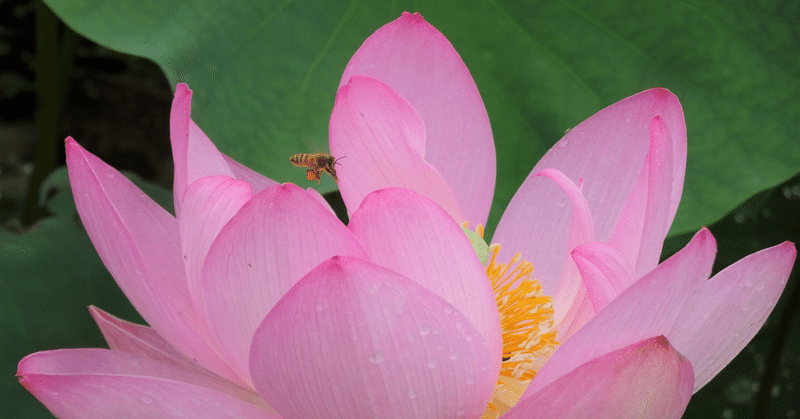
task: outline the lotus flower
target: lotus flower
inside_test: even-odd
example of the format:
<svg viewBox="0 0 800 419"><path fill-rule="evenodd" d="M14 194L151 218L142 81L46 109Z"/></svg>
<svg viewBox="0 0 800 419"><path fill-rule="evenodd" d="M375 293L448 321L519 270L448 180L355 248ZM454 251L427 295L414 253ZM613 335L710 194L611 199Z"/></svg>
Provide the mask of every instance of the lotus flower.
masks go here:
<svg viewBox="0 0 800 419"><path fill-rule="evenodd" d="M571 417L590 412L592 417L679 417L692 393L724 366L758 330L783 289L796 253L790 242L753 254L707 280L714 255L714 238L703 228L685 248L659 266L656 259L680 198L685 160L685 130L678 100L665 90L648 91L610 106L572 130L537 166L515 196L497 228L489 260L483 267L459 222L486 222L494 186L494 150L487 116L473 79L448 41L417 15L405 14L370 37L348 65L331 119L331 152L348 158L337 171L351 222L343 226L317 192L268 180L219 153L190 117L191 90L178 84L169 121L175 167L175 218L117 172L68 138L66 144L70 181L80 217L105 265L150 327L129 324L94 307L89 308L111 349L61 349L31 354L19 363L19 381L60 418L140 417L337 418L380 417L475 418L509 409L514 389L525 392L504 417ZM508 351L509 318L525 330L524 348ZM530 280L531 266L510 256L517 252L534 261L539 282ZM529 309L516 316L510 314L518 302Z"/></svg>

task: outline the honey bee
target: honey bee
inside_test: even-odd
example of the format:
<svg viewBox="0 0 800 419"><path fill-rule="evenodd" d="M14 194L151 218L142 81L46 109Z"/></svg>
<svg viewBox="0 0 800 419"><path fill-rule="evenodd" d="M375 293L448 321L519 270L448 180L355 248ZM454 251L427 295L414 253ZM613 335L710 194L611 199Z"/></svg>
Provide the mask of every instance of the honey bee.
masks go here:
<svg viewBox="0 0 800 419"><path fill-rule="evenodd" d="M316 181L319 185L323 171L326 172L333 177L338 184L338 178L336 173L335 166L341 158L337 159L330 155L325 153L299 153L290 157L290 162L296 167L305 167L309 168L306 173L306 176L309 181Z"/></svg>

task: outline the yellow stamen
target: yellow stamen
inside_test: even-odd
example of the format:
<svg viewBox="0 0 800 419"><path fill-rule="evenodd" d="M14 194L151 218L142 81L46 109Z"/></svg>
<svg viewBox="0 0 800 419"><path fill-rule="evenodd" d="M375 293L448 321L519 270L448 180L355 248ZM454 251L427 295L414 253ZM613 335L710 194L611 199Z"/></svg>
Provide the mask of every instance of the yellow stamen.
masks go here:
<svg viewBox="0 0 800 419"><path fill-rule="evenodd" d="M487 419L498 418L515 404L537 372L558 346L554 326L552 297L544 295L540 282L532 278L533 266L529 261L523 260L519 252L505 265L496 261L501 246L495 243L489 246L490 258L486 266L487 274L492 284L500 316L503 345L503 359L497 385L493 393L492 398L482 418Z"/></svg>

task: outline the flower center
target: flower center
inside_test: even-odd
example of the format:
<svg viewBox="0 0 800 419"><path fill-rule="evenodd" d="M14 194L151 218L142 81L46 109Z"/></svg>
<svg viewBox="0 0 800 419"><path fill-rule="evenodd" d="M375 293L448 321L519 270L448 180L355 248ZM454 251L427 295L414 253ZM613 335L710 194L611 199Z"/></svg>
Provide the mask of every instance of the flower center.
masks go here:
<svg viewBox="0 0 800 419"><path fill-rule="evenodd" d="M540 282L532 278L533 266L529 261L522 259L521 252L514 255L508 263L498 263L497 258L501 245L494 243L488 247L489 256L488 261L483 261L494 292L499 313L503 345L503 358L497 384L482 419L498 418L516 404L530 382L559 344L556 340L556 333L554 326L552 297L544 294ZM479 225L475 231L482 239L483 228Z"/></svg>

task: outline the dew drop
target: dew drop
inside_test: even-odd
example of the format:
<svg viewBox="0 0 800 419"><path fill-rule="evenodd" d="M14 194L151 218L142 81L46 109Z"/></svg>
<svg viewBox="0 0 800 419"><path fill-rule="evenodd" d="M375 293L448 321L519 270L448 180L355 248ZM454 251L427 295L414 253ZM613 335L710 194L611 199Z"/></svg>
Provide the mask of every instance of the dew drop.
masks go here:
<svg viewBox="0 0 800 419"><path fill-rule="evenodd" d="M367 290L368 295L373 295L377 293L381 287L381 283L377 282L371 284L369 288Z"/></svg>
<svg viewBox="0 0 800 419"><path fill-rule="evenodd" d="M745 287L749 288L753 286L752 280L748 279L745 282Z"/></svg>
<svg viewBox="0 0 800 419"><path fill-rule="evenodd" d="M475 382L475 377L473 375L469 375L471 376L468 376L466 382L469 384L471 384Z"/></svg>
<svg viewBox="0 0 800 419"><path fill-rule="evenodd" d="M137 269L136 268L135 273L136 275L141 276L143 275L143 272L141 270Z"/></svg>
<svg viewBox="0 0 800 419"><path fill-rule="evenodd" d="M328 301L325 299L320 299L316 301L316 306L315 306L317 311L323 311L327 309L329 305Z"/></svg>
<svg viewBox="0 0 800 419"><path fill-rule="evenodd" d="M378 350L373 353L369 358L372 363L377 364L381 363L384 359L384 355L383 352Z"/></svg>
<svg viewBox="0 0 800 419"><path fill-rule="evenodd" d="M474 338L475 337L471 334L467 334L465 337L465 340L468 342L472 342L472 341Z"/></svg>
<svg viewBox="0 0 800 419"><path fill-rule="evenodd" d="M453 313L454 309L451 305L448 304L444 309L445 314L449 314L448 315Z"/></svg>
<svg viewBox="0 0 800 419"><path fill-rule="evenodd" d="M459 351L456 349L452 349L450 355L450 360L454 361L458 359L459 355Z"/></svg>
<svg viewBox="0 0 800 419"><path fill-rule="evenodd" d="M142 397L142 402L146 404L148 404L152 403L153 399L152 395L146 394Z"/></svg>
<svg viewBox="0 0 800 419"><path fill-rule="evenodd" d="M429 334L431 330L429 325L425 324L424 324L420 326L419 331L419 332L421 336L425 336Z"/></svg>
<svg viewBox="0 0 800 419"><path fill-rule="evenodd" d="M433 357L435 358L431 358L428 363L428 367L432 369L436 368L438 366L438 362L437 358Z"/></svg>
<svg viewBox="0 0 800 419"><path fill-rule="evenodd" d="M416 339L414 335L408 335L408 341L411 343L415 342Z"/></svg>
<svg viewBox="0 0 800 419"><path fill-rule="evenodd" d="M760 283L756 286L755 290L757 291L761 291L765 288L765 284L764 283Z"/></svg>
<svg viewBox="0 0 800 419"><path fill-rule="evenodd" d="M566 140L562 140L557 143L557 144L559 148L563 148L567 146L568 145L568 141Z"/></svg>
<svg viewBox="0 0 800 419"><path fill-rule="evenodd" d="M410 390L409 391L409 397L410 399L414 399L416 398L418 393L417 390L413 389L412 389Z"/></svg>
<svg viewBox="0 0 800 419"><path fill-rule="evenodd" d="M190 403L194 406L200 406L201 402L198 398L194 397L193 396L190 400Z"/></svg>

